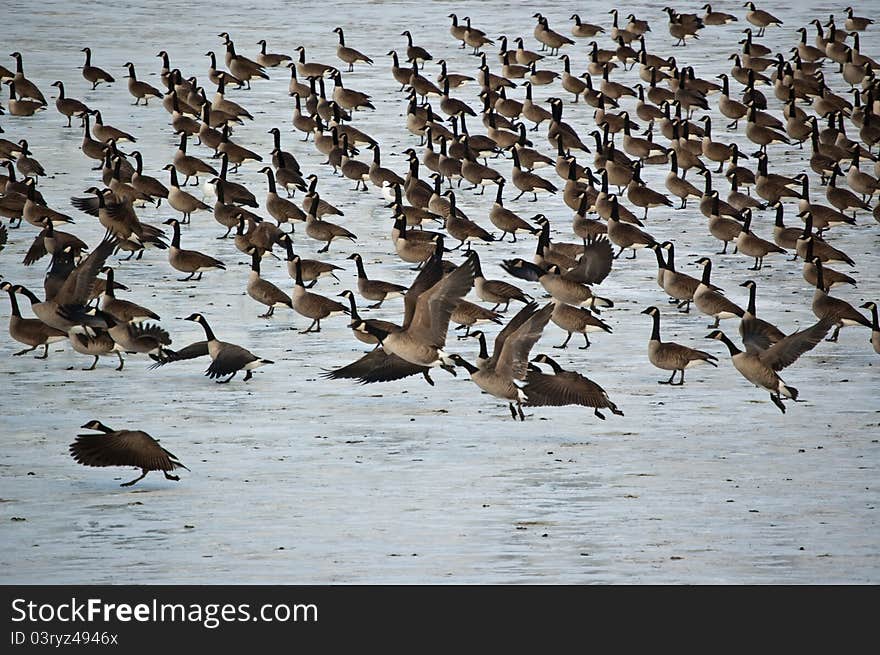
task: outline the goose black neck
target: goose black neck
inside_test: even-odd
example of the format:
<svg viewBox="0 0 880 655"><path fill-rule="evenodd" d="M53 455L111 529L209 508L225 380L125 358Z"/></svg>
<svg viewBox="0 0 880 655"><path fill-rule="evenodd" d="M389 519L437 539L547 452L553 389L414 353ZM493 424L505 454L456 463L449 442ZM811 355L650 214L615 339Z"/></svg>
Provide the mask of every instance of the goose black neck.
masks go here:
<svg viewBox="0 0 880 655"><path fill-rule="evenodd" d="M358 277L360 279L367 280L367 275L365 269L363 265L362 258L359 256L354 258L356 264Z"/></svg>
<svg viewBox="0 0 880 655"><path fill-rule="evenodd" d="M750 283L749 288L749 299L747 309L748 313L753 316L757 316L756 311L756 285Z"/></svg>
<svg viewBox="0 0 880 655"><path fill-rule="evenodd" d="M701 279L703 284L710 287L711 266L712 268L711 260L705 260L704 266Z"/></svg>
<svg viewBox="0 0 880 655"><path fill-rule="evenodd" d="M466 369L471 376L479 371L477 367L463 359L464 358L459 358L458 365Z"/></svg>
<svg viewBox="0 0 880 655"><path fill-rule="evenodd" d="M214 334L207 321L203 317L200 323L202 326L206 336L207 341L215 341L217 340Z"/></svg>
<svg viewBox="0 0 880 655"><path fill-rule="evenodd" d="M13 291L13 287L10 286L7 290L10 299L11 305L11 312L13 317L21 318L21 315L15 292ZM875 320L876 318L876 309L875 311Z"/></svg>
<svg viewBox="0 0 880 655"><path fill-rule="evenodd" d="M731 356L734 356L743 352L723 333L720 334L720 339L727 347Z"/></svg>

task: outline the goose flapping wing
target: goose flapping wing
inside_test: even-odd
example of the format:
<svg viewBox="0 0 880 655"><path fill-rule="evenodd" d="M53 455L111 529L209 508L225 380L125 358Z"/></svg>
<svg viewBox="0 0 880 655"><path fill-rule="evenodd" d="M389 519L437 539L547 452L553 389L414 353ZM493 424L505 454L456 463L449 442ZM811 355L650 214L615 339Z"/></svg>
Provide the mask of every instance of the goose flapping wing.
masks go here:
<svg viewBox="0 0 880 655"><path fill-rule="evenodd" d="M775 371L779 371L793 364L800 356L820 343L834 323L834 319L824 318L811 326L793 333L758 354L761 361Z"/></svg>
<svg viewBox="0 0 880 655"><path fill-rule="evenodd" d="M423 342L437 348L442 348L446 341L448 326L453 312L458 303L473 287L475 274L474 255L470 255L466 261L419 296L408 330L410 335Z"/></svg>
<svg viewBox="0 0 880 655"><path fill-rule="evenodd" d="M498 352L498 339L496 338L496 348L489 365L494 364L494 369L497 374L503 377L515 380L525 380L527 375L529 353L534 345L540 338L545 327L549 321L555 305L551 301L538 311L531 307L533 303L520 310L520 315L529 307L529 315L525 317L515 329L510 332L502 342L500 352Z"/></svg>

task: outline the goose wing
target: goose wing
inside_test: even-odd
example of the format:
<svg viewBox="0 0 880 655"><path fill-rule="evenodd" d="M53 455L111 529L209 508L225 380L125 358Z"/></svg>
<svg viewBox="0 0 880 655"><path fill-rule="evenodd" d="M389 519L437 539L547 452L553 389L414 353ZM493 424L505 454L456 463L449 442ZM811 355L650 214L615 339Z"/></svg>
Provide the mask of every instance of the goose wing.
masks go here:
<svg viewBox="0 0 880 655"><path fill-rule="evenodd" d="M514 330L506 337L501 346L501 350L499 354L494 353L490 365L493 361L496 373L506 378L517 380L525 380L528 366L528 356L531 349L540 337L553 312L554 303L550 302L538 311L531 311L529 316ZM496 337L496 353L498 346Z"/></svg>
<svg viewBox="0 0 880 655"><path fill-rule="evenodd" d="M356 379L362 384L391 381L400 379L421 373L424 374L430 369L407 361L393 354L388 353L379 347L346 366L325 372L321 376L327 379Z"/></svg>
<svg viewBox="0 0 880 655"><path fill-rule="evenodd" d="M820 343L834 323L834 319L824 318L808 328L794 332L757 355L761 361L775 371L779 371L793 364L800 356Z"/></svg>
<svg viewBox="0 0 880 655"><path fill-rule="evenodd" d="M155 363L150 366L150 370L157 368L174 361L186 360L209 355L207 341L200 341L189 345L181 349L176 351L165 349L162 356L155 357Z"/></svg>
<svg viewBox="0 0 880 655"><path fill-rule="evenodd" d="M445 344L450 318L459 301L473 288L475 271L474 255L470 255L466 261L426 291L421 294L416 303L415 311L408 329L412 336L439 349Z"/></svg>
<svg viewBox="0 0 880 655"><path fill-rule="evenodd" d="M564 279L586 284L600 284L611 273L613 258L613 248L609 240L605 237L599 237L588 242L578 261L578 265L563 274Z"/></svg>
<svg viewBox="0 0 880 655"><path fill-rule="evenodd" d="M107 235L101 242L73 271L67 278L55 297L55 301L60 305L84 305L89 301L98 272L117 245L117 238Z"/></svg>
<svg viewBox="0 0 880 655"><path fill-rule="evenodd" d="M173 454L161 447L157 441L144 431L119 430L111 433L89 434L77 435L76 439L70 446L70 453L76 461L87 466L101 467L112 466L134 466L144 469L170 471L178 467L186 468Z"/></svg>
<svg viewBox="0 0 880 655"><path fill-rule="evenodd" d="M258 357L243 347L231 343L220 342L221 347L217 355L213 359L211 364L206 370L206 375L212 379L232 374L245 367L246 365L259 359Z"/></svg>

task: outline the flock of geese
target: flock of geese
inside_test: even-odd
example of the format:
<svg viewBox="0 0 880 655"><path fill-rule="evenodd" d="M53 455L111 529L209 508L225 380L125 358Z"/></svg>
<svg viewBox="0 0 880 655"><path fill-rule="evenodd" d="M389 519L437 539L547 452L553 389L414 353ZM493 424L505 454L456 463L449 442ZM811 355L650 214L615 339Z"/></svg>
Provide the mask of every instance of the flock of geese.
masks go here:
<svg viewBox="0 0 880 655"><path fill-rule="evenodd" d="M144 112L168 111L168 136L179 145L164 161L145 162L134 133L104 123L100 109L68 95L76 80L54 80L59 131L81 123L81 154L94 163L95 176L68 209L49 207L39 189L51 182L38 158L41 144L0 137L0 214L10 222L0 227L0 245L14 237L29 244L22 266L50 257L42 296L18 282L7 256L1 286L11 305L9 335L29 353L62 342L97 365L101 357L116 357L121 372L128 354L147 355L153 369L195 358L210 358L206 376L225 384L244 371L244 381L272 361L216 336L204 312L187 316L204 330L204 340L176 349L157 312L117 296L130 288L116 279L108 260L124 252L134 267L142 257L163 257L190 285L209 284L230 265L209 242L198 250L187 235L189 225L211 215L251 268L244 291L264 310L261 319L289 309L311 322L302 332L320 333L322 322L345 315L354 338L371 349L355 361L325 372L325 378L375 383L420 375L431 386L433 371L465 372L480 390L506 403L513 419L525 420L523 407L573 405L624 415L599 384L534 349L550 321L571 337L613 332L600 313L615 303L594 290L610 276L625 251L651 250L656 261L656 284L675 312L696 310L714 320L707 338L724 343L734 368L785 413L784 399L797 400L799 392L778 374L824 340L835 341L844 326L867 327L872 348L880 354L877 304L869 302L857 308L831 290L858 282L833 266L854 266L854 260L833 244L835 233L852 228L861 213L880 221L878 143L880 139L880 64L860 51L860 35L874 22L852 11L798 28L801 39L790 44L778 37L783 21L748 1L743 16L717 12L707 3L698 15L665 8L666 24L610 10L612 25L591 24L572 14L567 30L538 12L531 36L498 36L450 13L450 42L474 55L475 69L452 73L449 59L418 45L417 29L402 31L398 50L368 55L351 46L340 26L334 62L311 61L302 45L291 55L270 52L264 39L253 60L238 51L229 32L217 35L226 57L206 52L207 74L187 76L160 50L159 87L140 78L133 62L106 62L113 73L124 70L128 101ZM675 220L704 226L723 249L716 256L740 256L761 272L767 257L800 259L816 323L790 334L756 315L757 283L746 281L750 301L745 308L730 299L712 276L712 258L697 259L703 275L694 277L676 269L675 238L656 238L646 225L651 208L674 210ZM391 281L369 277L356 221L319 194L320 176L305 169L281 141L290 126L271 126L273 149L259 153L234 139L236 128L256 120L247 92L271 77L288 74L293 131L301 134L299 150L315 149L324 161L323 173L351 180L353 197L372 192L389 216L391 238L381 248L418 272ZM143 475L158 469L168 477L183 464L143 431L113 430L94 419L69 449L78 462L92 466L139 466ZM14 68L0 67L0 78L8 89L3 130L14 134L19 121L56 119L44 95L25 71L25 55L14 51ZM661 339L659 302L641 311L652 320L647 352L650 363L671 375L660 384L683 385L686 370L701 365L720 366L716 354ZM735 21L744 28L729 71L707 81L685 62L687 43ZM407 170L393 170L383 164L381 143L356 126L358 113L403 109L413 145L402 150ZM101 51L83 47L82 77L103 106L126 101L114 75L97 65ZM381 101L348 83L361 67L378 65L384 54L401 100ZM542 196L559 194L573 213L570 242L551 241L552 218L521 210ZM504 277L486 277L479 254L484 249L505 252L508 243L534 242L534 258L503 258ZM803 149L803 172L791 177L772 172L773 150L784 146ZM106 234L91 245L64 229L75 219L96 217ZM480 345L475 360L446 350L451 323ZM357 272L357 287L332 297L321 293L328 277L339 280L349 259ZM402 297L404 310L398 322L361 316L358 296L375 311ZM290 293L263 277L263 268L284 257L293 286ZM488 189L496 196L487 217L462 206L464 195ZM265 177L266 193L230 179L249 166ZM566 122L563 110L572 103L587 103L592 121ZM295 253L294 240L322 255L350 248L336 263ZM660 57L647 46L666 39L666 31L682 57ZM753 232L762 211L775 215L771 239ZM663 189L644 183L647 167L667 168ZM479 107L451 94L467 83L479 88ZM755 153L720 138L725 127L755 145ZM726 319L739 319L740 346L718 326ZM483 326L501 326L489 351ZM636 68L639 82L625 85L622 73ZM730 123L713 126L710 110L720 112ZM513 164L509 176L497 170L503 157ZM759 42L766 32L774 35L775 49ZM786 226L785 213L792 212L802 225ZM551 93L545 104L535 97L540 86ZM24 317L18 299L26 300L34 317ZM822 186L827 205L810 199ZM212 98L199 81L217 88ZM723 195L717 179L731 188Z"/></svg>

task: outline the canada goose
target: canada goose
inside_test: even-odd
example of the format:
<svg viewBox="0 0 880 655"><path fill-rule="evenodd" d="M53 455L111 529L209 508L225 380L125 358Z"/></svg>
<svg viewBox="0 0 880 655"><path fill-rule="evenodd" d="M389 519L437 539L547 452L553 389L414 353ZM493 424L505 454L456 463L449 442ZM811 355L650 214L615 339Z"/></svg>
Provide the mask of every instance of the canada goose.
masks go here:
<svg viewBox="0 0 880 655"><path fill-rule="evenodd" d="M244 163L255 162L261 162L263 159L261 155L244 147L232 142L229 138L229 129L228 125L224 125L222 132L222 139L217 149L221 153L226 154L233 167L230 172L234 173L237 172L240 165Z"/></svg>
<svg viewBox="0 0 880 655"><path fill-rule="evenodd" d="M101 296L100 309L118 322L123 323L129 323L151 319L160 320L159 315L146 308L129 301L116 298L114 288L114 273L112 267L104 266L99 270L106 275L106 284Z"/></svg>
<svg viewBox="0 0 880 655"><path fill-rule="evenodd" d="M261 257L259 249L252 247L251 252L252 258L251 269L246 287L247 294L256 301L268 307L267 312L258 316L258 318L269 318L273 316L276 307L286 307L293 309L292 299L274 284L260 277L260 263Z"/></svg>
<svg viewBox="0 0 880 655"><path fill-rule="evenodd" d="M803 231L799 228L793 227L786 227L783 220L784 214L784 206L780 201L774 205L776 209L773 240L781 248L788 250L796 250L797 246L797 241ZM795 253L794 258L798 255Z"/></svg>
<svg viewBox="0 0 880 655"><path fill-rule="evenodd" d="M673 203L663 194L645 185L640 175L642 164L639 160L633 166L633 176L627 187L627 199L635 206L644 208L643 220L647 220L648 209L652 207L658 207L662 206L673 207Z"/></svg>
<svg viewBox="0 0 880 655"><path fill-rule="evenodd" d="M747 208L743 210L744 220L740 228L740 232L735 239L736 248L738 252L755 259L754 265L747 270L760 270L763 266L763 258L770 254L775 253L787 254L786 250L753 234L750 229L752 214L751 208Z"/></svg>
<svg viewBox="0 0 880 655"><path fill-rule="evenodd" d="M739 327L739 331L747 352L754 352L764 350L785 338L785 334L775 326L761 319L757 318L755 302L757 284L752 279L738 285L749 289L749 301L747 309L743 316ZM827 333L828 326L824 329Z"/></svg>
<svg viewBox="0 0 880 655"><path fill-rule="evenodd" d="M327 276L339 280L333 271L344 270L339 266L317 260L299 258L302 279L307 283L306 288L312 288L316 283L319 278ZM285 247L287 253L286 257L288 273L292 279L296 280L296 266L294 262L295 255L293 249L293 243L289 234L283 234L278 238L278 242Z"/></svg>
<svg viewBox="0 0 880 655"><path fill-rule="evenodd" d="M310 202L307 208L306 228L305 229L307 235L312 238L319 241L325 241L326 245L317 252L323 253L328 251L332 240L339 238L346 238L352 241L357 239L356 235L339 225L318 218L319 208L321 201L319 195L316 191L310 191Z"/></svg>
<svg viewBox="0 0 880 655"><path fill-rule="evenodd" d="M57 80L50 85L59 88L59 93L55 103L58 112L67 117L67 124L65 127L71 127L71 120L74 115L79 115L90 111L88 107L82 102L76 99L65 97L64 86L60 80Z"/></svg>
<svg viewBox="0 0 880 655"><path fill-rule="evenodd" d="M861 305L861 308L869 309L872 314L872 334L869 341L872 345L873 348L876 353L880 354L880 322L878 322L878 314L877 303L870 301Z"/></svg>
<svg viewBox="0 0 880 655"><path fill-rule="evenodd" d="M443 248L442 235L420 231L414 231L407 229L408 219L404 211L404 207L399 203L395 203L394 226L392 233L392 240L396 252L401 259L409 263L417 263L420 267L432 257L438 251L442 252ZM396 189L401 188L396 185Z"/></svg>
<svg viewBox="0 0 880 655"><path fill-rule="evenodd" d="M876 178L859 170L859 162L860 152L857 144L851 150L853 157L847 172L846 178L848 186L855 192L862 194L862 199L867 203L871 202L875 193L880 189L880 181Z"/></svg>
<svg viewBox="0 0 880 655"><path fill-rule="evenodd" d="M9 85L10 97L7 105L10 115L15 116L33 116L36 112L46 110L46 105L36 100L22 97L17 94L17 89L15 81L11 79L6 79L5 83Z"/></svg>
<svg viewBox="0 0 880 655"><path fill-rule="evenodd" d="M502 177L497 183L498 188L495 201L489 213L489 218L493 225L502 231L502 241L507 233L512 235L512 242L516 242L516 233L524 231L536 234L540 231L529 224L515 213L503 206L503 190L505 182Z"/></svg>
<svg viewBox="0 0 880 655"><path fill-rule="evenodd" d="M198 274L194 281L201 280L203 272L214 269L225 270L225 266L221 261L197 251L180 249L180 222L176 219L166 219L163 224L171 225L173 230L173 237L171 246L168 251L168 259L171 266L177 270L190 274L186 277L177 281L190 281L197 272Z"/></svg>
<svg viewBox="0 0 880 655"><path fill-rule="evenodd" d="M483 274L479 257L475 251L470 251L470 255L474 264L474 286L477 296L485 302L494 303L491 311L496 311L503 304L504 308L501 312L506 312L511 301L515 300L527 304L532 298L516 286L502 280L492 279L486 279Z"/></svg>
<svg viewBox="0 0 880 655"><path fill-rule="evenodd" d="M15 341L31 347L14 353L13 356L19 356L37 349L38 347L43 346L44 350L43 354L35 358L45 360L48 356L48 348L50 344L66 340L68 336L66 332L49 326L36 318L23 318L16 299L17 287L5 281L0 285L0 289L8 293L11 305L11 312L9 324L9 334Z"/></svg>
<svg viewBox="0 0 880 655"><path fill-rule="evenodd" d="M455 307L474 284L474 265L475 253L470 254L467 260L444 277L440 253L435 253L422 269L405 296L405 316L401 328L390 332L376 328L362 321L351 326L355 329L368 332L378 339L384 352L420 366L433 367L438 366L452 372L454 361L443 349L446 339L450 319Z"/></svg>
<svg viewBox="0 0 880 655"><path fill-rule="evenodd" d="M582 22L578 14L573 14L570 18L574 23L571 28L572 35L579 38L591 38L606 31L600 26Z"/></svg>
<svg viewBox="0 0 880 655"><path fill-rule="evenodd" d="M354 71L354 64L359 61L365 62L369 65L373 65L373 60L359 51L345 45L344 34L341 27L337 27L332 31L338 35L339 41L336 50L336 54L339 59L348 65L348 72Z"/></svg>
<svg viewBox="0 0 880 655"><path fill-rule="evenodd" d="M662 244L651 246L655 251L658 257L658 265L661 261L660 249L667 250L668 256L663 268L659 282L665 293L676 303L679 310L689 313L691 304L694 298L694 294L701 281L683 272L676 271L675 264L674 244L669 240ZM719 289L713 285L712 290Z"/></svg>
<svg viewBox="0 0 880 655"><path fill-rule="evenodd" d="M558 265L552 264L538 274L538 280L542 287L552 296L554 300L578 307L582 306L597 307L613 307L613 301L594 295L589 286L565 277Z"/></svg>
<svg viewBox="0 0 880 655"><path fill-rule="evenodd" d="M91 115L95 116L95 123L92 129L94 136L100 141L106 144L112 140L115 142L127 142L134 143L138 140L131 134L118 129L112 126L104 124L100 110L91 110Z"/></svg>
<svg viewBox="0 0 880 655"><path fill-rule="evenodd" d="M280 224L285 223L305 222L306 216L300 207L286 199L279 196L276 189L275 176L271 168L267 166L258 171L267 176L268 191L265 202L266 211Z"/></svg>
<svg viewBox="0 0 880 655"><path fill-rule="evenodd" d="M413 38L409 30L405 30L400 36L406 36L408 44L406 52L407 56L407 61L416 65L420 65L420 68L424 68L424 64L426 61L433 60L432 55L424 48L413 44Z"/></svg>
<svg viewBox="0 0 880 655"><path fill-rule="evenodd" d="M702 6L706 13L702 18L703 23L706 25L723 25L738 21L737 17L731 14L723 12L713 11L711 5L707 4Z"/></svg>
<svg viewBox="0 0 880 655"><path fill-rule="evenodd" d="M647 247L656 242L651 235L632 224L621 222L620 217L619 202L616 196L610 196L611 212L608 221L608 237L612 243L621 248L613 258L618 259L625 249L631 249L633 253L631 259L636 258L636 250Z"/></svg>
<svg viewBox="0 0 880 655"><path fill-rule="evenodd" d="M85 62L82 68L82 75L85 80L92 84L92 90L96 89L99 83L103 82L110 83L115 82L115 78L101 68L91 65L91 52L90 48L86 47L80 51L85 53Z"/></svg>
<svg viewBox="0 0 880 655"><path fill-rule="evenodd" d="M483 332L477 331L470 332L470 328L475 325L489 322L498 324L502 324L501 315L498 313L484 308L476 304L462 299L456 306L451 316L450 321L457 324L456 331L465 327L465 333L457 338L462 339L472 336L476 337ZM484 339L480 342L484 345Z"/></svg>
<svg viewBox="0 0 880 655"><path fill-rule="evenodd" d="M530 72L530 66L524 66L513 62L516 56L514 51L506 50L502 57L502 62L501 77L511 79L524 79L526 75ZM496 90L500 93L505 87L501 86Z"/></svg>
<svg viewBox="0 0 880 655"><path fill-rule="evenodd" d="M27 140L22 139L18 142L20 149L19 153L16 158L16 168L23 176L32 178L33 183L37 184L37 178L46 175L46 171L37 159L29 156L33 154L29 149L29 144Z"/></svg>
<svg viewBox="0 0 880 655"><path fill-rule="evenodd" d="M446 229L450 236L461 241L455 249L459 248L466 243L468 252L474 239L488 242L495 241L495 237L483 228L473 221L469 219L457 210L454 191L450 189L443 193L444 197L448 198L449 206L449 212L445 224Z"/></svg>
<svg viewBox="0 0 880 655"><path fill-rule="evenodd" d="M785 197L801 198L801 194L793 188L803 183L796 178L790 178L779 175L768 173L768 167L767 158L764 153L759 153L757 157L758 165L755 188L756 193L770 204L774 204Z"/></svg>
<svg viewBox="0 0 880 655"><path fill-rule="evenodd" d="M544 55L528 50L524 49L524 41L522 37L518 37L513 41L517 44L517 48L515 52L515 59L517 63L524 66L528 66L532 63L540 60L544 58Z"/></svg>
<svg viewBox="0 0 880 655"><path fill-rule="evenodd" d="M177 351L166 350L164 357L158 360L152 367L161 366L174 361L180 361L209 355L212 361L204 374L211 379L216 379L217 383L229 383L240 370L246 370L245 383L253 377L253 370L262 366L275 363L271 360L258 357L246 349L238 345L218 340L211 329L207 320L202 314L195 313L183 319L199 323L205 331L206 340L194 343L187 347ZM219 379L225 376L230 376L223 380Z"/></svg>
<svg viewBox="0 0 880 655"><path fill-rule="evenodd" d="M523 103L522 116L534 123L530 131L537 131L540 124L547 120L552 120L552 113L539 105L534 103L532 97L532 86L530 82L527 82L523 85L526 89L526 97Z"/></svg>
<svg viewBox="0 0 880 655"><path fill-rule="evenodd" d="M176 168L174 164L168 164L162 169L170 171L170 185L168 199L168 204L177 211L183 214L182 224L188 224L192 212L201 210L210 211L211 207L196 198L191 194L181 189L178 182Z"/></svg>
<svg viewBox="0 0 880 655"><path fill-rule="evenodd" d="M576 332L584 335L585 345L578 349L585 350L590 347L589 333L602 331L612 333L612 328L596 316L587 308L574 306L554 298L554 307L551 317L552 322L568 333L564 343L553 347L559 349L565 349L572 336Z"/></svg>
<svg viewBox="0 0 880 655"><path fill-rule="evenodd" d="M471 26L471 21L470 17L465 17L466 27L464 34L464 42L475 50L470 54L479 55L480 48L486 45L494 44L494 41L488 38L485 32Z"/></svg>
<svg viewBox="0 0 880 655"><path fill-rule="evenodd" d="M25 184L26 188L25 201L22 210L21 216L29 223L37 227L44 227L45 222L56 224L63 223L74 223L72 218L43 204L39 204L35 192L35 179L31 177L25 177Z"/></svg>
<svg viewBox="0 0 880 655"><path fill-rule="evenodd" d="M862 31L867 29L869 25L874 24L875 20L868 18L855 16L852 7L846 7L844 11L846 12L847 18L844 24L846 31Z"/></svg>
<svg viewBox="0 0 880 655"><path fill-rule="evenodd" d="M441 71L437 78L438 82L442 83L447 79L449 82L450 88L457 88L475 80L472 76L447 72L447 63L445 59L442 59L437 62L441 67Z"/></svg>
<svg viewBox="0 0 880 655"><path fill-rule="evenodd" d="M173 158L173 164L180 173L186 177L183 182L185 186L190 178L194 177L195 179L191 186L199 186L199 174L209 174L214 176L218 175L217 169L198 158L187 154L187 133L181 133L178 149Z"/></svg>
<svg viewBox="0 0 880 655"><path fill-rule="evenodd" d="M678 176L678 165L676 152L673 150L670 154L670 158L671 168L665 179L665 187L674 195L681 199L681 203L678 208L683 209L687 207L687 201L688 197L702 198L702 192L689 182Z"/></svg>
<svg viewBox="0 0 880 655"><path fill-rule="evenodd" d="M713 287L710 282L711 270L711 260L703 256L694 263L703 267L703 271L701 281L694 293L694 304L702 313L715 318L714 324L708 327L716 328L720 325L720 320L729 318L738 317L742 318L744 310L721 294L717 287Z"/></svg>
<svg viewBox="0 0 880 655"><path fill-rule="evenodd" d="M609 399L606 391L592 380L574 371L566 371L554 360L545 354L541 354L533 359L527 374L524 390L527 397L526 406L558 406L575 404L594 408L594 415L603 421L606 417L598 410L608 408L613 414L623 416L623 412ZM553 371L552 375L542 373L539 369L531 368L537 363L548 364Z"/></svg>
<svg viewBox="0 0 880 655"><path fill-rule="evenodd" d="M267 43L265 39L261 39L256 44L261 46L260 53L257 55L256 62L264 67L278 67L288 61L292 61L291 56L284 54L266 53Z"/></svg>
<svg viewBox="0 0 880 655"><path fill-rule="evenodd" d="M146 82L137 79L134 64L128 61L123 67L128 69L128 88L129 92L135 99L134 105L138 105L142 98L147 106L149 98L153 97L161 99L163 95L158 89Z"/></svg>
<svg viewBox="0 0 880 655"><path fill-rule="evenodd" d="M223 115L222 121L217 121L211 127L220 127L221 123L227 123L232 122L240 124L244 124L241 118L247 118L254 121L252 114L239 104L226 98L225 93L226 74L221 72L217 74L219 79L217 86L217 90L210 104L210 109L214 114ZM204 104L207 104L207 99L203 97Z"/></svg>
<svg viewBox="0 0 880 655"><path fill-rule="evenodd" d="M373 151L373 160L369 169L369 174L370 180L375 187L382 189L386 186L398 185L402 186L406 183L400 176L390 169L381 166L381 153L379 144L366 146Z"/></svg>
<svg viewBox="0 0 880 655"><path fill-rule="evenodd" d="M690 38L699 39L697 32L704 27L702 19L692 14L686 15L680 14L669 7L663 9L668 15L669 20L668 27L669 34L677 40L672 46L686 46L686 40Z"/></svg>
<svg viewBox="0 0 880 655"><path fill-rule="evenodd" d="M835 328L834 333L827 340L836 343L841 329L846 326L861 325L872 329L872 323L859 312L853 308L851 304L841 299L830 296L825 289L823 265L819 257L814 257L812 261L816 269L816 287L812 303L812 312L821 320L828 320Z"/></svg>
<svg viewBox="0 0 880 655"><path fill-rule="evenodd" d="M872 211L867 203L860 199L850 190L836 186L836 177L843 174L839 165L835 164L825 192L829 203L842 212L852 208L854 217L858 208L867 211Z"/></svg>
<svg viewBox="0 0 880 655"><path fill-rule="evenodd" d="M227 153L220 153L221 163L220 171L218 176L207 180L202 186L204 197L217 196L222 187L226 202L242 205L255 208L258 207L256 197L248 188L241 184L227 180L229 169L229 159Z"/></svg>
<svg viewBox="0 0 880 655"><path fill-rule="evenodd" d="M233 76L237 79L246 84L246 89L251 90L251 80L255 78L269 79L268 75L265 71L263 65L248 58L237 54L234 47L234 44L227 33L224 32L217 36L224 38L224 44L226 48L226 54L225 58L226 64Z"/></svg>
<svg viewBox="0 0 880 655"><path fill-rule="evenodd" d="M549 28L548 19L540 14L537 13L532 16L538 20L538 24L534 31L534 35L537 40L542 43L542 49L549 49L550 56L558 55L558 49L566 45L574 45L575 41Z"/></svg>
<svg viewBox="0 0 880 655"><path fill-rule="evenodd" d="M380 280L369 279L366 273L361 255L357 253L353 253L346 258L353 259L356 263L358 279L358 290L362 297L371 301L377 301L368 307L371 309L375 309L380 307L385 300L403 296L407 288L401 285Z"/></svg>
<svg viewBox="0 0 880 655"><path fill-rule="evenodd" d="M82 325L92 328L102 328L107 326L102 318L82 316L82 310L93 297L98 272L115 247L118 240L112 237L105 237L95 249L69 272L63 282L50 298L48 292L44 301L40 301L38 297L22 285L16 285L16 291L26 296L36 317L52 328L67 332ZM67 246L61 253L53 254L53 260L64 254L70 256L71 247Z"/></svg>
<svg viewBox="0 0 880 655"><path fill-rule="evenodd" d="M9 55L16 59L16 70L15 74L9 77L4 77L4 81L7 80L16 85L16 90L21 98L34 100L45 106L47 103L45 98L35 83L25 77L23 70L23 60L22 55L18 52L14 52Z"/></svg>
<svg viewBox="0 0 880 655"><path fill-rule="evenodd" d="M766 11L757 9L754 2L747 2L742 5L750 10L746 13L746 20L760 29L755 36L760 37L764 35L765 28L771 26L780 26L784 23Z"/></svg>
<svg viewBox="0 0 880 655"><path fill-rule="evenodd" d="M95 419L81 426L82 429L96 430L98 434L79 434L69 448L70 454L77 462L86 466L100 467L113 466L132 466L141 469L142 473L139 478L120 484L121 488L131 486L146 476L149 471L162 471L167 480L179 481L179 476L170 474L175 468L182 468L189 470L175 455L161 446L158 441L142 430L113 430Z"/></svg>
<svg viewBox="0 0 880 655"><path fill-rule="evenodd" d="M113 235L121 240L127 240L133 237L141 241L145 238L144 227L135 213L130 201L115 201L109 189L99 189L95 187L91 187L84 192L94 194L96 198L71 198L72 205L84 212L97 217L108 233Z"/></svg>
<svg viewBox="0 0 880 655"><path fill-rule="evenodd" d="M528 355L531 349L539 339L552 313L553 305L549 303L539 310L536 303L530 303L521 309L496 338L492 355L482 368L478 368L467 362L459 355L452 355L450 359L452 363L466 369L474 383L489 394L508 402L513 419L525 420L521 405L529 399L523 388L527 384L528 362ZM545 400L536 392L536 400Z"/></svg>
<svg viewBox="0 0 880 655"><path fill-rule="evenodd" d="M695 349L673 342L662 342L660 335L660 312L657 307L651 306L641 312L652 317L653 323L652 333L649 341L648 350L649 361L656 367L662 370L671 370L672 374L668 380L660 380L657 384L680 386L684 384L684 370L703 364L708 364L716 368L717 357L709 353ZM680 372L680 378L678 382L674 382L675 374Z"/></svg>

